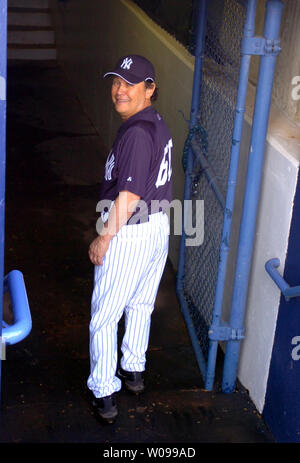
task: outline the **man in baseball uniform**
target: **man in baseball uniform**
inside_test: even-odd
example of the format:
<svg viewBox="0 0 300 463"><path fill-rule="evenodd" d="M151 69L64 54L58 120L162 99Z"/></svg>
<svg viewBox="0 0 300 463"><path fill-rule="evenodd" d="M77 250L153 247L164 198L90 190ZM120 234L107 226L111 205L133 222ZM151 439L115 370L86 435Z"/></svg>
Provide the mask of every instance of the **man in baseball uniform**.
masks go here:
<svg viewBox="0 0 300 463"><path fill-rule="evenodd" d="M169 237L169 221L165 211L166 205L172 201L172 169L171 165L172 139L164 120L151 105L156 93L155 74L153 66L146 58L138 55L128 55L120 59L113 70L103 76L110 76L112 80L111 96L115 109L121 118L122 122L106 162L105 173L101 188L100 202L103 206L101 213L103 228L89 248L90 261L95 265L94 284L91 306L90 337L90 373L87 383L93 394L93 404L99 416L109 422L113 421L118 414L115 393L121 389L122 379L128 390L138 393L144 389L143 373L145 368L150 329L150 321L159 285L167 257ZM125 331L121 346L122 356L118 369L117 350L117 334L118 322L125 313Z"/></svg>

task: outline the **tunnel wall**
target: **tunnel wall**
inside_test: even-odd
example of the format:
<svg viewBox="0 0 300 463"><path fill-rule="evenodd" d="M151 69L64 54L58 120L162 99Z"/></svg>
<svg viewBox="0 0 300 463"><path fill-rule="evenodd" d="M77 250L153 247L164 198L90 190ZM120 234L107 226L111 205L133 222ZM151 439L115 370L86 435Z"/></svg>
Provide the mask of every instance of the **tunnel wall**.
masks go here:
<svg viewBox="0 0 300 463"><path fill-rule="evenodd" d="M53 5L56 33L58 59L63 66L82 104L100 135L104 146L109 150L120 122L112 107L110 92L110 81L102 78L103 74L112 68L119 57L128 54L141 54L149 58L154 64L158 78L157 82L160 90L159 97L155 105L166 121L172 134L174 147L173 158L173 171L178 173L174 177L174 197L183 198L184 175L181 163L183 148L188 131L188 124L184 119L189 119L192 90L194 59L181 44L158 26L140 9L130 1L90 0L86 2L58 2L54 0ZM170 256L172 263L176 268L180 236L171 237Z"/></svg>

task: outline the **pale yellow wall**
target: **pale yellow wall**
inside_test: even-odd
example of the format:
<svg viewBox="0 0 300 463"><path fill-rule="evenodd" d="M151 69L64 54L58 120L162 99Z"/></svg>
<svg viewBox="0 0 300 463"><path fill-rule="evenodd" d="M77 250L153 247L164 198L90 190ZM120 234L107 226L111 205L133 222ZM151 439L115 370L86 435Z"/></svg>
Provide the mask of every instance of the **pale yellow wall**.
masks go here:
<svg viewBox="0 0 300 463"><path fill-rule="evenodd" d="M183 198L184 174L181 164L184 144L188 131L188 125L182 114L189 120L192 91L194 59L181 44L153 22L145 13L129 0L90 0L86 2L71 2L61 6L54 0L52 4L57 34L58 56L83 105L102 138L103 145L109 149L120 121L112 109L109 80L103 80L102 75L113 66L119 57L130 53L141 54L149 58L156 68L158 86L160 91L158 101L154 104L166 121L172 134L174 145L173 167L174 179L174 198ZM177 264L179 245L179 237L172 236L170 246L170 257L175 269Z"/></svg>
<svg viewBox="0 0 300 463"><path fill-rule="evenodd" d="M281 45L282 50L277 58L273 89L273 102L284 115L292 122L300 126L300 91L298 91L298 99L292 98L292 92L295 85L292 84L292 80L295 76L299 76L298 84L300 81L300 21L300 0L283 0L283 10L280 35ZM265 8L266 0L258 0L257 4L256 23L256 35L263 35ZM250 77L250 81L256 85L259 62L259 57L252 57L251 62Z"/></svg>

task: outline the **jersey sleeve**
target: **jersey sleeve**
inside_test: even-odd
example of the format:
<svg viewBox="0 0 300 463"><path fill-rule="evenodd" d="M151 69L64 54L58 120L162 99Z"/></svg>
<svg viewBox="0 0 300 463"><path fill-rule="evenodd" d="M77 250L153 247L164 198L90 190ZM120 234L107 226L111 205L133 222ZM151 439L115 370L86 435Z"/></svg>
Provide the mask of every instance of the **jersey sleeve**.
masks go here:
<svg viewBox="0 0 300 463"><path fill-rule="evenodd" d="M146 184L150 172L151 160L153 153L153 143L150 135L144 128L138 127L131 127L124 136L119 154L118 185L118 192L126 190L138 195L142 198L144 197Z"/></svg>

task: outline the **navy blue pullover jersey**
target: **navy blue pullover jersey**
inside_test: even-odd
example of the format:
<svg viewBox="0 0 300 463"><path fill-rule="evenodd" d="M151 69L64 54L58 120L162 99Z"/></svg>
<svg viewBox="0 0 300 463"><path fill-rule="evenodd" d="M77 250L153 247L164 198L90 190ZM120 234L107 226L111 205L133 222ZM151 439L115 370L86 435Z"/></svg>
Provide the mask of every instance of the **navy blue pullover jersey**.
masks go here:
<svg viewBox="0 0 300 463"><path fill-rule="evenodd" d="M172 201L172 139L167 126L161 116L153 107L149 106L131 117L120 126L116 139L108 156L105 167L105 175L101 187L101 200L115 200L120 192L126 190L140 196L143 206L147 206L147 211L139 207L136 212L143 216L157 212L157 206L160 202L159 210L164 210L166 205Z"/></svg>

